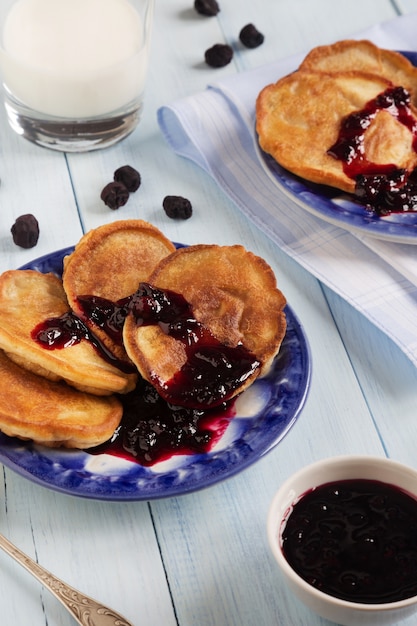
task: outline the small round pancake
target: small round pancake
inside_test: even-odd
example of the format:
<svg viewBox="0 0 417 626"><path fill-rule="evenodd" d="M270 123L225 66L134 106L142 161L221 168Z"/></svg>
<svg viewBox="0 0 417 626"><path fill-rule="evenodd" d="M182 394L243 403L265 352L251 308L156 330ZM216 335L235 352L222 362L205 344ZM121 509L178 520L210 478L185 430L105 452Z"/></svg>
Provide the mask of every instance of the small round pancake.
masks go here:
<svg viewBox="0 0 417 626"><path fill-rule="evenodd" d="M212 333L216 339L226 346L235 347L241 344L260 361L260 367L235 390L234 396L244 390L260 375L268 370L273 359L278 352L286 331L284 308L286 301L283 295L278 289L273 271L264 260L239 246L195 245L180 249L161 261L148 280L150 284L162 290L169 290L182 295L191 307L194 318ZM187 361L187 354L183 343L164 333L158 325L148 325L138 326L133 315L129 315L124 326L124 341L127 352L143 377L150 382L157 380L162 384L171 380Z"/></svg>
<svg viewBox="0 0 417 626"><path fill-rule="evenodd" d="M134 388L138 374L122 372L113 364L102 358L90 341L84 339L67 347L62 348L48 349L33 338L32 333L37 326L49 319L59 318L70 311L60 278L51 273L45 274L32 270L9 270L0 275L0 346L13 360L26 369L52 380L65 380L69 385L96 395L108 395L114 393L126 393Z"/></svg>
<svg viewBox="0 0 417 626"><path fill-rule="evenodd" d="M0 430L7 435L33 441L50 447L89 448L105 442L111 437L119 424L123 413L121 402L114 396L99 397L78 391L63 383L52 382L23 369L12 361L0 349Z"/></svg>
<svg viewBox="0 0 417 626"><path fill-rule="evenodd" d="M90 231L80 239L73 253L64 259L63 284L71 309L80 316L111 352L121 359L126 359L124 348L113 341L106 333L85 316L78 300L79 296L96 296L115 302L129 296L137 290L140 282L146 281L153 270L160 260L175 250L175 246L154 226L145 221L132 219L116 221L99 227Z"/></svg>

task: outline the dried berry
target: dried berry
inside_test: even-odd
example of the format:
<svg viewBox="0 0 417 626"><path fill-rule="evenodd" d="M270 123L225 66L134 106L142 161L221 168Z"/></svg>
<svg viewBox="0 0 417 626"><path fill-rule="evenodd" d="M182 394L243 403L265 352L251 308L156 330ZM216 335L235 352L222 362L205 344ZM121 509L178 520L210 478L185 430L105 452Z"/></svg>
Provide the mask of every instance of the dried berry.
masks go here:
<svg viewBox="0 0 417 626"><path fill-rule="evenodd" d="M242 44L248 48L255 48L261 45L264 41L264 35L258 31L254 25L250 23L243 27L240 32L239 37Z"/></svg>
<svg viewBox="0 0 417 626"><path fill-rule="evenodd" d="M214 0L195 0L194 5L195 10L200 14L206 16L214 16L218 14L220 10L218 3Z"/></svg>
<svg viewBox="0 0 417 626"><path fill-rule="evenodd" d="M141 183L141 177L139 172L128 164L117 169L114 173L114 181L122 183L126 187L129 192L135 192L139 187Z"/></svg>
<svg viewBox="0 0 417 626"><path fill-rule="evenodd" d="M230 63L233 57L233 50L229 45L225 44L216 44L210 48L206 50L205 55L205 60L208 65L215 68L222 67Z"/></svg>
<svg viewBox="0 0 417 626"><path fill-rule="evenodd" d="M123 183L118 182L114 181L107 184L103 189L100 196L103 201L110 209L115 210L126 204L129 197L129 192Z"/></svg>
<svg viewBox="0 0 417 626"><path fill-rule="evenodd" d="M39 236L39 225L37 219L31 214L24 214L17 218L11 229L13 240L15 244L23 248L32 248L37 244Z"/></svg>
<svg viewBox="0 0 417 626"><path fill-rule="evenodd" d="M175 219L187 219L191 217L192 213L192 206L189 200L183 197L170 195L165 197L163 201L163 206L164 210L168 217Z"/></svg>

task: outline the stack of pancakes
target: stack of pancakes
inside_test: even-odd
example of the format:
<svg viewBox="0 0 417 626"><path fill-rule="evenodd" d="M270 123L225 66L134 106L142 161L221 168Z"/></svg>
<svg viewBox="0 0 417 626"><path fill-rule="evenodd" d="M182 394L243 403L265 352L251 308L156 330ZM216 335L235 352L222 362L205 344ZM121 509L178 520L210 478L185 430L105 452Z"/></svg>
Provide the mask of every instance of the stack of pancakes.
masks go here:
<svg viewBox="0 0 417 626"><path fill-rule="evenodd" d="M261 148L272 156L281 165L293 173L312 182L328 185L351 193L355 192L355 181L344 172L343 162L328 154L328 150L337 140L343 119L354 112L362 110L368 102L392 86L404 87L411 97L410 111L417 121L417 69L399 52L381 49L368 40L344 40L328 46L317 47L309 53L296 71L265 87L259 94L256 104L256 127ZM378 112L364 134L363 158L368 162L380 165L393 165L411 172L417 164L417 156L413 146L413 133L387 110Z"/></svg>
<svg viewBox="0 0 417 626"><path fill-rule="evenodd" d="M88 448L107 441L113 434L122 417L122 404L118 396L134 389L139 376L163 385L173 380L186 361L181 342L167 336L158 324L139 327L134 315L128 313L122 329L122 341L118 341L93 317L86 316L80 303L83 297L93 297L112 303L128 300L141 284L148 284L180 294L189 304L194 316L222 345L235 346L242 345L256 357L259 367L235 389L234 395L240 393L260 375L264 373L279 350L286 328L284 311L285 299L277 288L274 274L266 262L239 246L194 246L178 249L154 226L141 220L123 220L103 226L91 231L83 237L69 256L65 258L63 278L30 270L10 270L0 276L0 430L8 435L32 440L45 445ZM60 347L42 344L38 339L37 330L47 322L53 345L56 322L67 317L79 321L86 332L77 340Z"/></svg>

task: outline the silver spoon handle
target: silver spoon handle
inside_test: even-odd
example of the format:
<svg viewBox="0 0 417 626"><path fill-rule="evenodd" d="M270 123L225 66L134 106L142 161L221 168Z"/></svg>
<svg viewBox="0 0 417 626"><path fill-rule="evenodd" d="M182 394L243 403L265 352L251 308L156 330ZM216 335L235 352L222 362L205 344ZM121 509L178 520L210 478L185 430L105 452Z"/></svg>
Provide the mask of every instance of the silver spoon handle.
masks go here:
<svg viewBox="0 0 417 626"><path fill-rule="evenodd" d="M15 546L5 537L0 534L0 547L28 571L63 604L81 626L134 626L122 616L111 609L105 606L68 585L39 565Z"/></svg>

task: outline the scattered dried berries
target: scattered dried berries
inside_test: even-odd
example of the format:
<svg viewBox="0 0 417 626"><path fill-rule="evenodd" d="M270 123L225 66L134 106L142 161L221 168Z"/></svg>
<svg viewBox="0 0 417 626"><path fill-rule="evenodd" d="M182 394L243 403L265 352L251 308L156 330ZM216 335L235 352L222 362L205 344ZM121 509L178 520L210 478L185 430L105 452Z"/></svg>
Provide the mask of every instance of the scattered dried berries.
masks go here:
<svg viewBox="0 0 417 626"><path fill-rule="evenodd" d="M114 181L107 184L103 189L100 196L103 201L110 209L115 210L126 204L129 197L129 192L123 183L118 182Z"/></svg>
<svg viewBox="0 0 417 626"><path fill-rule="evenodd" d="M165 212L169 218L176 219L187 219L191 217L192 213L192 206L189 200L181 196L175 196L171 195L165 197L163 201L163 207Z"/></svg>
<svg viewBox="0 0 417 626"><path fill-rule="evenodd" d="M130 193L136 191L139 187L141 183L141 177L139 172L129 165L125 165L118 168L114 173L114 180L106 185L103 189L100 196L104 203L112 210L116 210L127 203Z"/></svg>
<svg viewBox="0 0 417 626"><path fill-rule="evenodd" d="M214 16L218 14L220 10L218 3L214 0L195 0L194 5L195 10L200 14L206 16Z"/></svg>
<svg viewBox="0 0 417 626"><path fill-rule="evenodd" d="M255 48L261 45L264 41L264 35L258 31L254 25L250 23L243 27L240 32L239 37L242 44L248 48Z"/></svg>
<svg viewBox="0 0 417 626"><path fill-rule="evenodd" d="M230 45L224 44L216 44L205 51L205 60L208 65L215 68L223 67L230 63L233 57L233 50Z"/></svg>
<svg viewBox="0 0 417 626"><path fill-rule="evenodd" d="M114 181L122 183L126 187L129 192L135 192L139 187L141 183L141 177L138 171L131 166L126 165L117 169L114 173Z"/></svg>
<svg viewBox="0 0 417 626"><path fill-rule="evenodd" d="M39 225L37 219L31 214L24 214L17 218L11 229L11 231L14 243L19 246L26 249L34 247L37 244L39 236Z"/></svg>

